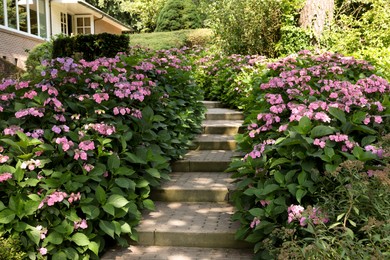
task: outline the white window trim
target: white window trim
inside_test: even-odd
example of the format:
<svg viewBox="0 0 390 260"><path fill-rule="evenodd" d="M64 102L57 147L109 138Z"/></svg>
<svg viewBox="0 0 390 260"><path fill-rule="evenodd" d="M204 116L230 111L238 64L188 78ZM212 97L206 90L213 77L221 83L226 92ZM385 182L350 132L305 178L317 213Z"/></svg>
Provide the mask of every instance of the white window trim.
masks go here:
<svg viewBox="0 0 390 260"><path fill-rule="evenodd" d="M68 13L64 13L62 12L60 13L60 17L61 33L62 33L66 35L69 35L68 28L69 21L68 20ZM63 25L65 25L65 32L63 32ZM62 20L63 20L63 15L65 19L64 23Z"/></svg>
<svg viewBox="0 0 390 260"><path fill-rule="evenodd" d="M3 6L4 22L4 26L8 27L8 13L7 4L8 6L7 0L3 0Z"/></svg>

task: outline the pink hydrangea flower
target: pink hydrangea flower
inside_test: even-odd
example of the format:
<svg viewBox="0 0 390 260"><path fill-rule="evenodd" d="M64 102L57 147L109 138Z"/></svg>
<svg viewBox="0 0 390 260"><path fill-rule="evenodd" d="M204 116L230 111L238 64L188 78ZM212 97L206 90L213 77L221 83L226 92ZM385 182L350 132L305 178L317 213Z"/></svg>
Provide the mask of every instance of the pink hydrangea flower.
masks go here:
<svg viewBox="0 0 390 260"><path fill-rule="evenodd" d="M81 219L83 220L76 222L75 220L74 223L74 229L80 229L78 228L84 229L88 228L88 225L86 220L85 219Z"/></svg>
<svg viewBox="0 0 390 260"><path fill-rule="evenodd" d="M93 165L89 164L84 164L83 167L87 172L89 172L95 167Z"/></svg>
<svg viewBox="0 0 390 260"><path fill-rule="evenodd" d="M78 145L79 149L86 151L90 150L94 150L95 149L94 142L89 140L87 141L80 142L79 147Z"/></svg>
<svg viewBox="0 0 390 260"><path fill-rule="evenodd" d="M324 148L326 146L326 142L324 140L316 138L316 140L315 138L313 144L322 148Z"/></svg>
<svg viewBox="0 0 390 260"><path fill-rule="evenodd" d="M58 144L61 144L62 146L63 151L65 151L65 152L69 150L74 144L73 142L68 140L67 137L62 137L60 138L56 138L56 141L54 141Z"/></svg>
<svg viewBox="0 0 390 260"><path fill-rule="evenodd" d="M72 203L81 199L81 195L80 192L76 193L76 194L72 192L69 196L68 201L70 203Z"/></svg>
<svg viewBox="0 0 390 260"><path fill-rule="evenodd" d="M9 160L9 156L4 155L0 154L0 163L4 163L8 161Z"/></svg>
<svg viewBox="0 0 390 260"><path fill-rule="evenodd" d="M384 121L383 120L381 116L374 116L374 122L380 124Z"/></svg>
<svg viewBox="0 0 390 260"><path fill-rule="evenodd" d="M293 205L293 204L288 207L288 223L290 223L294 220L299 219L302 217L302 214L305 208L300 205Z"/></svg>
<svg viewBox="0 0 390 260"><path fill-rule="evenodd" d="M0 183L12 178L12 174L7 172L3 172L5 173L0 174Z"/></svg>
<svg viewBox="0 0 390 260"><path fill-rule="evenodd" d="M256 226L260 224L261 220L256 217L255 216L250 225L250 226L252 229L256 227Z"/></svg>
<svg viewBox="0 0 390 260"><path fill-rule="evenodd" d="M42 248L38 248L40 249L38 250L41 255L46 255L48 251L47 248L43 247L40 247Z"/></svg>
<svg viewBox="0 0 390 260"><path fill-rule="evenodd" d="M86 152L82 150L77 149L73 152L75 152L74 157L75 160L78 160L80 158L82 160L87 160L88 155L87 154Z"/></svg>

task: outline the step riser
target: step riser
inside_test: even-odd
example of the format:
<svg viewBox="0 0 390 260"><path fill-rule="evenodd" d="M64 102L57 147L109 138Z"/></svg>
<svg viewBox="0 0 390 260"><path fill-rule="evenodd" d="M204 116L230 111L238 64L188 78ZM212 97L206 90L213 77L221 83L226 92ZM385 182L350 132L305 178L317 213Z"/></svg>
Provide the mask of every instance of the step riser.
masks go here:
<svg viewBox="0 0 390 260"><path fill-rule="evenodd" d="M219 103L221 102L215 101L205 101L207 102L203 102L205 106L207 109L218 108L222 108L224 107L223 104Z"/></svg>
<svg viewBox="0 0 390 260"><path fill-rule="evenodd" d="M228 189L212 190L182 190L176 189L178 190L155 190L151 192L150 198L155 201L176 202L225 202L229 201L229 193Z"/></svg>
<svg viewBox="0 0 390 260"><path fill-rule="evenodd" d="M172 164L172 171L177 172L221 172L225 171L228 167L230 163L229 161L191 161L184 160L180 161L176 161L176 162Z"/></svg>
<svg viewBox="0 0 390 260"><path fill-rule="evenodd" d="M196 234L192 233L162 232L145 232L139 231L139 240L138 244L143 246L147 245L152 246L169 246L194 247L217 248L246 248L250 247L250 245L241 241L234 240L234 233L207 233L209 234L199 233Z"/></svg>
<svg viewBox="0 0 390 260"><path fill-rule="evenodd" d="M206 112L206 120L243 120L244 118L244 117L241 113L237 114L207 114Z"/></svg>
<svg viewBox="0 0 390 260"><path fill-rule="evenodd" d="M242 133L243 128L241 127L235 127L217 126L203 126L202 129L203 134L209 134L228 135L235 135L239 133Z"/></svg>
<svg viewBox="0 0 390 260"><path fill-rule="evenodd" d="M217 142L211 142L213 141L207 142L205 141L201 142L195 141L193 146L191 146L191 149L194 150L236 150L237 146L237 145L236 141L232 140L233 141Z"/></svg>

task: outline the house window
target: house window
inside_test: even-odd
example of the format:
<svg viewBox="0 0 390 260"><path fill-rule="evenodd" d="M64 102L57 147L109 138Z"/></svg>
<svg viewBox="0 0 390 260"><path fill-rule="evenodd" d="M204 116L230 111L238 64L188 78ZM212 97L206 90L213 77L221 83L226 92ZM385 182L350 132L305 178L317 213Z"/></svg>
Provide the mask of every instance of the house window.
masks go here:
<svg viewBox="0 0 390 260"><path fill-rule="evenodd" d="M77 34L93 34L94 32L93 20L93 16L87 15L89 16L82 16L78 15L77 17L76 15L76 30Z"/></svg>
<svg viewBox="0 0 390 260"><path fill-rule="evenodd" d="M0 0L0 25L3 25L7 27L45 38L47 35L47 26L46 7L48 3L48 0Z"/></svg>
<svg viewBox="0 0 390 260"><path fill-rule="evenodd" d="M60 15L61 17L61 32L66 35L68 35L68 15L66 13L62 13L62 11Z"/></svg>

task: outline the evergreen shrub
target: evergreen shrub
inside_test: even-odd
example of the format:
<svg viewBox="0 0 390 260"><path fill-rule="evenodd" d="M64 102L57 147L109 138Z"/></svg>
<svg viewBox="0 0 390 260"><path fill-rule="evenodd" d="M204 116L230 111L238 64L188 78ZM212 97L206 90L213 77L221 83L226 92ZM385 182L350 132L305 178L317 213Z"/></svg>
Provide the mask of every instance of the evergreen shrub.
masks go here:
<svg viewBox="0 0 390 260"><path fill-rule="evenodd" d="M158 16L155 32L172 31L183 29L195 29L201 27L201 21L196 7L192 0L168 0L160 12Z"/></svg>

